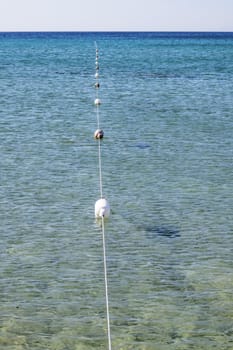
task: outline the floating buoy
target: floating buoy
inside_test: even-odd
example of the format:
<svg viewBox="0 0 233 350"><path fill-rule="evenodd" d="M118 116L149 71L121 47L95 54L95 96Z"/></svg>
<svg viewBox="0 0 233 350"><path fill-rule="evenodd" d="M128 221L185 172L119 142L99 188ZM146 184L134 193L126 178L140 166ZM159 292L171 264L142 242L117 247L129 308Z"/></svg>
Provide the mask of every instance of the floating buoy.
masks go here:
<svg viewBox="0 0 233 350"><path fill-rule="evenodd" d="M99 78L99 74L100 73L96 72L95 77L97 80Z"/></svg>
<svg viewBox="0 0 233 350"><path fill-rule="evenodd" d="M104 135L104 133L102 129L97 129L94 134L94 138L97 139L102 139Z"/></svg>
<svg viewBox="0 0 233 350"><path fill-rule="evenodd" d="M96 106L97 105L100 105L101 103L100 99L98 98L96 98L94 102Z"/></svg>
<svg viewBox="0 0 233 350"><path fill-rule="evenodd" d="M101 85L97 82L96 84L95 82L95 88L99 88L100 86Z"/></svg>
<svg viewBox="0 0 233 350"><path fill-rule="evenodd" d="M105 218L109 217L110 213L110 206L108 202L105 198L100 198L102 199L97 200L95 204L95 216L96 218L100 218L104 217Z"/></svg>

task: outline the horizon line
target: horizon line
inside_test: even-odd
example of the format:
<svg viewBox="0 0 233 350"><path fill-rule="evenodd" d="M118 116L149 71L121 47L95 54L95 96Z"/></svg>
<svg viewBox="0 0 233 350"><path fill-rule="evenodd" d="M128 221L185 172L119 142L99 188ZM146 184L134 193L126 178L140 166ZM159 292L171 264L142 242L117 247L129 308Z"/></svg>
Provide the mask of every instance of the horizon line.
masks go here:
<svg viewBox="0 0 233 350"><path fill-rule="evenodd" d="M1 30L0 28L0 33L233 33L233 30L229 31L230 30L114 30L116 29L110 30L39 30L35 29L29 30Z"/></svg>

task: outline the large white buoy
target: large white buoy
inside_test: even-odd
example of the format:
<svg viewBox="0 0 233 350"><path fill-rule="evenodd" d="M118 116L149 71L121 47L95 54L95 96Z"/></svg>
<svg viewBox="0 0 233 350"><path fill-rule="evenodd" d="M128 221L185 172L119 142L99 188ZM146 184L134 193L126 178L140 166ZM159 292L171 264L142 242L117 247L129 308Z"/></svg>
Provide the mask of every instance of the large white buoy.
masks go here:
<svg viewBox="0 0 233 350"><path fill-rule="evenodd" d="M110 213L110 206L108 202L105 198L100 198L102 199L97 200L95 204L95 216L96 218L100 218L104 217L105 218L109 217Z"/></svg>

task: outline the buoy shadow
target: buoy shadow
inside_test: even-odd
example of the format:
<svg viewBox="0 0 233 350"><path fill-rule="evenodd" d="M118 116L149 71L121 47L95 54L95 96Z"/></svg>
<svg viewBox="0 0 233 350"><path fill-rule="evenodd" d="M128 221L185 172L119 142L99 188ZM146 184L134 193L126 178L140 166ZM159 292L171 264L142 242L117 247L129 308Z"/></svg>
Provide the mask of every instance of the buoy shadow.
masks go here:
<svg viewBox="0 0 233 350"><path fill-rule="evenodd" d="M95 218L95 225L99 227L100 228L104 227L103 226L104 224L104 226L108 224L109 220L109 218L106 218L108 217L102 219L101 217L99 218Z"/></svg>

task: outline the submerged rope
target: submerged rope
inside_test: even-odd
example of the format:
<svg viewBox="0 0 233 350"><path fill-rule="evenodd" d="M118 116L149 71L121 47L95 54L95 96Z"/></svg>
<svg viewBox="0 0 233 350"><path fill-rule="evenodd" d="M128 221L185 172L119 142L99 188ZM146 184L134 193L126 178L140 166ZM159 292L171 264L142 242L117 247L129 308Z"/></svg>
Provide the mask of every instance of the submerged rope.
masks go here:
<svg viewBox="0 0 233 350"><path fill-rule="evenodd" d="M108 288L107 267L106 250L105 235L104 216L102 216L102 223L101 221L102 233L103 255L104 270L105 292L106 311L107 325L108 346L108 350L112 350L111 343L111 337L110 320L109 307ZM96 97L95 101L96 109L97 127L97 131L102 131L100 128L100 124L99 107L100 103L98 91L100 85L99 82L99 62L98 58L99 58L97 45L95 42L96 52L96 75L95 73L96 83L95 85L96 89ZM96 137L98 141L98 150L99 172L99 178L100 194L100 198L103 198L103 190L102 173L101 150L101 139L103 136L101 137Z"/></svg>

